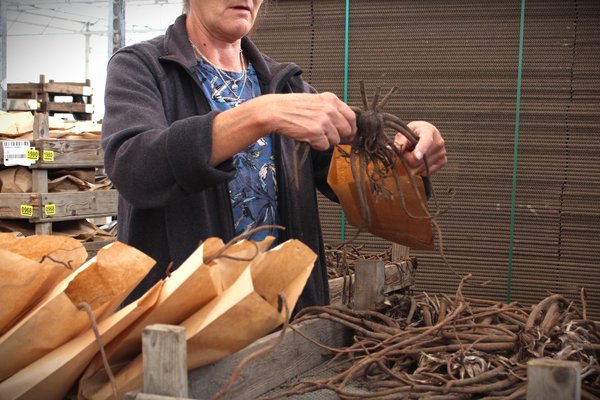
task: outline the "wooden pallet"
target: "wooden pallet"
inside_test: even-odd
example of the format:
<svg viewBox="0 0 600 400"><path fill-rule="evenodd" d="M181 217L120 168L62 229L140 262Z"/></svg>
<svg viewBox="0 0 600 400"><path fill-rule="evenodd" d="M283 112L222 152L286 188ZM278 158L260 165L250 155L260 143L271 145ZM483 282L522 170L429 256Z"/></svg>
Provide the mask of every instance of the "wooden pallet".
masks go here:
<svg viewBox="0 0 600 400"><path fill-rule="evenodd" d="M109 216L115 216L117 212L118 193L115 189L84 192L71 192L49 193L48 188L48 170L55 169L98 168L103 166L103 153L100 140L75 140L49 139L48 124L48 113L37 112L34 116L33 140L29 142L37 157L30 167L32 174L32 193L0 193L0 219L26 219L35 225L35 234L52 234L52 222L81 219L88 219ZM4 158L4 149L0 145L0 161Z"/></svg>
<svg viewBox="0 0 600 400"><path fill-rule="evenodd" d="M57 113L63 113L72 114L75 119L80 120L90 120L94 109L93 108L92 100L93 90L88 79L85 83L59 82L55 82L51 80L47 83L44 75L40 75L39 83L15 83L7 85L7 110L12 111L34 111L46 113L49 115L53 115ZM58 101L58 97L69 97L69 101Z"/></svg>
<svg viewBox="0 0 600 400"><path fill-rule="evenodd" d="M27 219L33 223L62 221L86 218L93 218L111 215L116 215L118 194L115 189L101 191L81 192L39 193L0 193L0 219Z"/></svg>

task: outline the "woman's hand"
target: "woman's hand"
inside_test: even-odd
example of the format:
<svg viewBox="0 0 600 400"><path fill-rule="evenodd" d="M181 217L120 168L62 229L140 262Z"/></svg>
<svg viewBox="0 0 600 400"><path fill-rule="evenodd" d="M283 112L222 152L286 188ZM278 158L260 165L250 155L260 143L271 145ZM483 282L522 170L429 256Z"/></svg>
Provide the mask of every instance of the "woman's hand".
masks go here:
<svg viewBox="0 0 600 400"><path fill-rule="evenodd" d="M356 132L356 113L333 93L324 92L319 94L307 94L303 93L291 94L278 94L261 96L262 100L269 102L264 108L269 119L270 130L295 140L308 143L311 147L317 150L326 150L335 144L351 142Z"/></svg>
<svg viewBox="0 0 600 400"><path fill-rule="evenodd" d="M394 140L394 144L403 152L408 165L415 169L417 173L423 176L435 173L447 164L447 157L444 140L439 131L434 125L425 121L414 121L407 124L419 139L413 150L409 152L407 151L411 146L409 140L401 134L397 133ZM428 172L423 160L424 156L427 156Z"/></svg>

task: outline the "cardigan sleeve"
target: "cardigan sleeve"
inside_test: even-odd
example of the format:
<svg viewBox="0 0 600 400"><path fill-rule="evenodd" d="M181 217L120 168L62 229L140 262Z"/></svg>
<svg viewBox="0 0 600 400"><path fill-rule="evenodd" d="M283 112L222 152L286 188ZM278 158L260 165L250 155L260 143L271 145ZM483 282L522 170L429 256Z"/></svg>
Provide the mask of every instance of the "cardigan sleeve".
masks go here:
<svg viewBox="0 0 600 400"><path fill-rule="evenodd" d="M179 93L170 93L172 89L164 82L167 78L157 57L152 58L130 48L125 48L115 54L109 62L105 95L105 114L102 123L102 142L105 154L105 167L108 175L121 195L132 205L142 208L162 207L176 198L200 191L208 187L230 180L235 172L230 160L216 167L209 165L212 146L212 122L217 112L212 112L202 115L192 115L169 123L167 116L167 107L176 107ZM193 99L188 99L188 103L193 103Z"/></svg>

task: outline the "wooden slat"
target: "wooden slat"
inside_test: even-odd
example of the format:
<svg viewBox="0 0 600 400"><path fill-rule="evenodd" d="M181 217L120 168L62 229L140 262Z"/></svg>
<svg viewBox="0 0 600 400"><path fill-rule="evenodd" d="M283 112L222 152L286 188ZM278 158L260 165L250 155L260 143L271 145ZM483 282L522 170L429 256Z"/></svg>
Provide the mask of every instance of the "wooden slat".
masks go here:
<svg viewBox="0 0 600 400"><path fill-rule="evenodd" d="M90 96L93 92L91 87L83 84L50 82L42 85L35 83L15 83L7 85L7 91L9 94L14 93L38 93L45 92L55 94Z"/></svg>
<svg viewBox="0 0 600 400"><path fill-rule="evenodd" d="M416 269L411 261L403 261L396 264L389 264L384 267L384 293L388 293L410 288L415 284ZM330 304L342 305L342 295L344 288L344 280L343 276L338 278L329 279ZM350 274L350 279L354 280L354 274Z"/></svg>
<svg viewBox="0 0 600 400"><path fill-rule="evenodd" d="M253 399L319 365L325 361L323 350L294 331L288 330L280 343L267 353L253 360L242 369L234 385L222 399L234 399L238 400ZM193 398L202 399L211 398L223 388L242 359L256 351L279 340L280 332L276 332L259 340L242 350L222 360L207 366L193 370L189 372L189 381L190 385L189 396ZM331 321L316 319L297 325L296 330L324 345L338 348L348 346L351 342L351 332L340 325Z"/></svg>
<svg viewBox="0 0 600 400"><path fill-rule="evenodd" d="M41 104L39 101L32 99L28 99L8 98L6 105L8 111L33 111L41 109Z"/></svg>
<svg viewBox="0 0 600 400"><path fill-rule="evenodd" d="M51 112L64 113L85 113L89 114L93 113L93 105L89 104L78 103L68 102L56 102L50 101L47 105L47 111Z"/></svg>
<svg viewBox="0 0 600 400"><path fill-rule="evenodd" d="M41 210L45 210L46 206L54 206L53 215L49 215L45 213L38 219L33 220L36 222L47 222L99 217L109 215L116 215L118 194L116 189L86 192L40 193Z"/></svg>
<svg viewBox="0 0 600 400"><path fill-rule="evenodd" d="M40 160L31 168L72 168L99 167L103 166L103 159L104 155L101 144L99 140L60 140L47 139L43 140L34 140L33 144L40 153ZM42 155L44 150L52 151L54 156L54 161L44 161Z"/></svg>
<svg viewBox="0 0 600 400"><path fill-rule="evenodd" d="M527 362L527 400L545 400L551 398L555 400L579 400L581 397L581 382L580 363L576 361L572 361L553 359L535 359Z"/></svg>
<svg viewBox="0 0 600 400"><path fill-rule="evenodd" d="M34 218L39 216L39 199L38 195L29 193L0 193L0 218L15 219L25 219ZM33 206L32 217L21 214L21 205Z"/></svg>
<svg viewBox="0 0 600 400"><path fill-rule="evenodd" d="M187 349L185 328L180 326L161 324L154 324L144 328L142 332L142 341L144 384L144 392L151 394L178 397L187 397L188 393L187 358Z"/></svg>
<svg viewBox="0 0 600 400"><path fill-rule="evenodd" d="M356 276L354 289L353 304L356 309L365 310L370 308L384 300L384 284L385 280L384 265L383 261L377 260L357 260L354 266Z"/></svg>

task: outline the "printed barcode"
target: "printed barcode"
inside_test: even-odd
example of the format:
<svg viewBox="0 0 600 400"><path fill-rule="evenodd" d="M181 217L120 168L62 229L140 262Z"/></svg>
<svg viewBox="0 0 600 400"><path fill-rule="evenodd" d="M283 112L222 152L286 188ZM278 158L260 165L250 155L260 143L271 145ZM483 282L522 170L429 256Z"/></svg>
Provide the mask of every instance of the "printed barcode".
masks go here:
<svg viewBox="0 0 600 400"><path fill-rule="evenodd" d="M25 154L5 154L5 159L14 159L21 158L25 158L28 156Z"/></svg>
<svg viewBox="0 0 600 400"><path fill-rule="evenodd" d="M3 141L3 146L4 148L17 147L30 147L30 142L28 141Z"/></svg>

